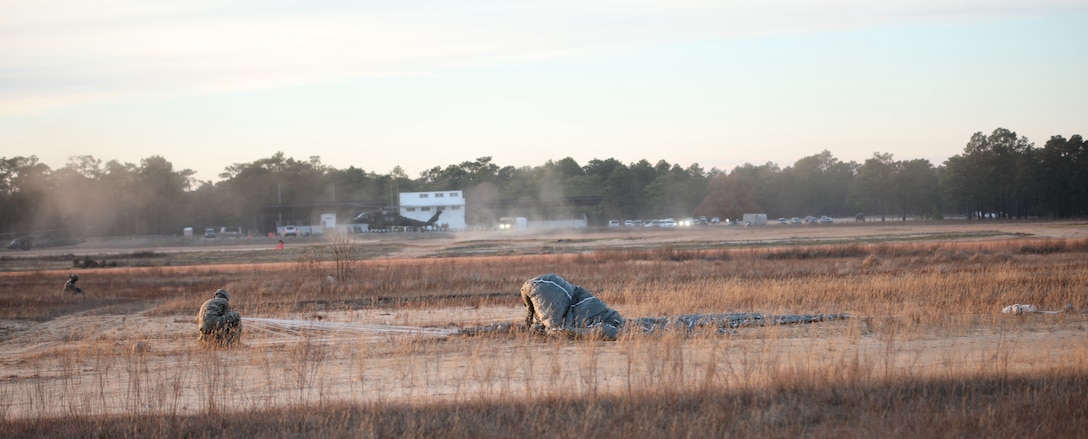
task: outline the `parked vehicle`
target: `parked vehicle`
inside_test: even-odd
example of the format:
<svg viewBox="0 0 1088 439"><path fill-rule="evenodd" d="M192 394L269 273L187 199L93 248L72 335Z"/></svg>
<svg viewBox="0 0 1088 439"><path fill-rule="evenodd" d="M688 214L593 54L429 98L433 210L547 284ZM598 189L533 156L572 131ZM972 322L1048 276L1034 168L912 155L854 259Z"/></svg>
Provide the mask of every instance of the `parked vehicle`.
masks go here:
<svg viewBox="0 0 1088 439"><path fill-rule="evenodd" d="M298 236L298 231L296 226L292 225L284 226L284 230L283 235L286 236Z"/></svg>
<svg viewBox="0 0 1088 439"><path fill-rule="evenodd" d="M617 220L610 220L608 224L608 227L620 227L620 222Z"/></svg>
<svg viewBox="0 0 1088 439"><path fill-rule="evenodd" d="M833 222L833 220L831 217L827 216L822 216L820 219L820 223L829 224Z"/></svg>
<svg viewBox="0 0 1088 439"><path fill-rule="evenodd" d="M242 227L236 226L222 226L219 231L219 236L223 238L240 238L244 236L243 232Z"/></svg>

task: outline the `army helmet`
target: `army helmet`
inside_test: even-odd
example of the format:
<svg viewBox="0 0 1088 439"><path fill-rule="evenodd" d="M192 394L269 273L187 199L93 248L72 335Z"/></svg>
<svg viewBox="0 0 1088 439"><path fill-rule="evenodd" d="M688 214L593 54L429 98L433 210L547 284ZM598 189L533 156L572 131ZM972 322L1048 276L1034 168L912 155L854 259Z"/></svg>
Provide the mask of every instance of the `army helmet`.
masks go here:
<svg viewBox="0 0 1088 439"><path fill-rule="evenodd" d="M79 278L77 274L71 274L70 277L70 281L74 282L78 281Z"/></svg>
<svg viewBox="0 0 1088 439"><path fill-rule="evenodd" d="M218 298L220 297L224 299L229 301L230 300L229 293L224 289L219 289L215 292L214 297Z"/></svg>

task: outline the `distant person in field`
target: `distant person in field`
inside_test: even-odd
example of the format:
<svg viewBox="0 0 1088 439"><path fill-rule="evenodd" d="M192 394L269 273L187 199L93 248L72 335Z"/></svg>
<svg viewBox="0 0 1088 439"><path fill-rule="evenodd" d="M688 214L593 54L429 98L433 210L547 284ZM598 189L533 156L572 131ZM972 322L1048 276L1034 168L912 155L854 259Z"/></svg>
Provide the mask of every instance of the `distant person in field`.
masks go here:
<svg viewBox="0 0 1088 439"><path fill-rule="evenodd" d="M614 341L624 324L624 319L618 312L610 308L602 301L580 286L573 285L556 274L546 274L524 282L521 291L521 298L527 309L525 321L527 327L543 333L558 334L574 337L590 337Z"/></svg>
<svg viewBox="0 0 1088 439"><path fill-rule="evenodd" d="M83 294L83 290L79 287L75 285L79 278L77 274L71 274L68 279L64 286L63 292L75 295Z"/></svg>
<svg viewBox="0 0 1088 439"><path fill-rule="evenodd" d="M214 293L214 297L203 303L197 316L199 328L199 341L206 346L220 347L232 345L240 339L242 329L240 314L230 310L229 299L229 293L224 289L219 289Z"/></svg>

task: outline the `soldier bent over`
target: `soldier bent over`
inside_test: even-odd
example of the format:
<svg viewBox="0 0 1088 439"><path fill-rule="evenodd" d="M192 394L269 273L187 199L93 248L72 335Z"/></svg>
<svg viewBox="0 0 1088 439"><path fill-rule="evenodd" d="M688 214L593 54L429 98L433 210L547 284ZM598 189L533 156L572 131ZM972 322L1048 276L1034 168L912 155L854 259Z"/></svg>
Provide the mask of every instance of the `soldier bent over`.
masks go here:
<svg viewBox="0 0 1088 439"><path fill-rule="evenodd" d="M83 290L79 287L75 285L79 278L77 274L71 274L64 286L64 292L69 293L75 295L79 294L83 294Z"/></svg>
<svg viewBox="0 0 1088 439"><path fill-rule="evenodd" d="M229 293L223 289L219 289L215 293L213 298L203 303L197 316L199 328L199 340L203 345L217 347L230 346L240 339L242 329L240 314L230 310L229 301Z"/></svg>
<svg viewBox="0 0 1088 439"><path fill-rule="evenodd" d="M583 288L572 284L556 274L547 274L526 281L521 288L521 297L527 309L526 324L529 328L547 333L567 335L573 337L593 337L614 341L624 324L624 318L617 312Z"/></svg>

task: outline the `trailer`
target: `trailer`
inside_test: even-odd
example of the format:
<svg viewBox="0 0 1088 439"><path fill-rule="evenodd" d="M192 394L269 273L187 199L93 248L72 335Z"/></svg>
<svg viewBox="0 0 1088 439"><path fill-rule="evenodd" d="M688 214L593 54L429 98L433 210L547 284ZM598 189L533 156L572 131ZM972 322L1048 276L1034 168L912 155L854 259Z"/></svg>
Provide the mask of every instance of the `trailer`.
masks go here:
<svg viewBox="0 0 1088 439"><path fill-rule="evenodd" d="M747 226L767 225L767 215L764 213L754 213L750 214L746 213L747 214L743 214L742 223Z"/></svg>

